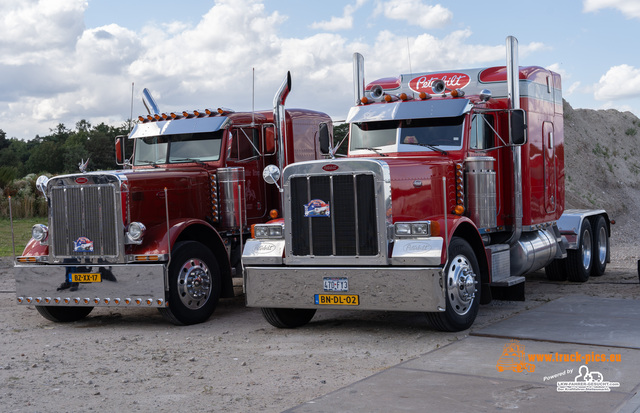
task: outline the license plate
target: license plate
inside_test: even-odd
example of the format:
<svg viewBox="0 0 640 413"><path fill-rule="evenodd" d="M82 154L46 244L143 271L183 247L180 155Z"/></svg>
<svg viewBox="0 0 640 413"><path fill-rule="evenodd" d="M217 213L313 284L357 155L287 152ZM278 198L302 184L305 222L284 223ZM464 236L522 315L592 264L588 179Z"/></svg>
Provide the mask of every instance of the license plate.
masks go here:
<svg viewBox="0 0 640 413"><path fill-rule="evenodd" d="M70 281L72 282L85 283L97 282L101 282L101 274L99 273L71 273Z"/></svg>
<svg viewBox="0 0 640 413"><path fill-rule="evenodd" d="M323 287L324 291L335 292L348 292L348 278L344 277L339 278L335 277L324 277L323 280Z"/></svg>
<svg viewBox="0 0 640 413"><path fill-rule="evenodd" d="M326 294L316 294L314 297L315 304L320 305L359 305L359 295L348 295Z"/></svg>

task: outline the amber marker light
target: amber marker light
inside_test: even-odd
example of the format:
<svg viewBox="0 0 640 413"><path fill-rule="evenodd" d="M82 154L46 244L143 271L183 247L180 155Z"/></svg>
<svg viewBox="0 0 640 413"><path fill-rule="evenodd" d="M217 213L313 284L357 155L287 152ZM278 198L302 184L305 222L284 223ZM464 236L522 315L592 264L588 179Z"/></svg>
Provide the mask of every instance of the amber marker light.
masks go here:
<svg viewBox="0 0 640 413"><path fill-rule="evenodd" d="M454 214L459 215L463 215L464 213L464 206L460 205L456 205L454 209Z"/></svg>
<svg viewBox="0 0 640 413"><path fill-rule="evenodd" d="M362 104L367 104L369 103L369 99L366 97L362 97L360 100Z"/></svg>
<svg viewBox="0 0 640 413"><path fill-rule="evenodd" d="M408 98L407 94L405 93L401 93L399 96L399 97L402 101L406 101Z"/></svg>
<svg viewBox="0 0 640 413"><path fill-rule="evenodd" d="M273 219L274 219L278 218L279 214L277 209L273 209L269 212L269 216Z"/></svg>

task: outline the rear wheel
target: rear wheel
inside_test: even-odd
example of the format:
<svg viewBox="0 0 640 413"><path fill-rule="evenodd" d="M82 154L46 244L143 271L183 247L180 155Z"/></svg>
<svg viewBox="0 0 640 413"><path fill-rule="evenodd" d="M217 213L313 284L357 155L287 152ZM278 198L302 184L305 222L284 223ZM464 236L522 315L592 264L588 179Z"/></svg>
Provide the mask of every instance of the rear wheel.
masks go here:
<svg viewBox="0 0 640 413"><path fill-rule="evenodd" d="M169 270L169 288L168 299L169 307L159 308L160 313L170 322L177 325L190 325L204 322L212 315L219 300L221 283L219 267L216 259L209 249L199 242L189 241L176 244L175 252L173 253Z"/></svg>
<svg viewBox="0 0 640 413"><path fill-rule="evenodd" d="M586 282L589 278L592 268L594 259L593 254L593 234L591 226L588 219L584 219L580 228L580 241L577 250L571 250L567 251L567 271L569 281L578 282Z"/></svg>
<svg viewBox="0 0 640 413"><path fill-rule="evenodd" d="M606 222L603 216L598 216L594 222L593 231L594 237L593 242L594 260L591 272L591 276L602 276L605 272L607 261L609 254L609 237Z"/></svg>
<svg viewBox="0 0 640 413"><path fill-rule="evenodd" d="M48 320L56 322L72 322L80 320L84 318L89 314L90 314L94 307L90 307L80 306L76 307L40 306L36 306L36 309L42 316Z"/></svg>
<svg viewBox="0 0 640 413"><path fill-rule="evenodd" d="M272 325L279 328L296 328L307 324L312 319L316 312L316 309L298 309L276 308L260 308L265 319Z"/></svg>
<svg viewBox="0 0 640 413"><path fill-rule="evenodd" d="M479 266L473 250L466 240L454 236L449 246L449 262L445 268L446 296L446 310L442 312L427 313L428 320L434 328L444 331L461 331L471 327L478 313L480 295L480 275Z"/></svg>

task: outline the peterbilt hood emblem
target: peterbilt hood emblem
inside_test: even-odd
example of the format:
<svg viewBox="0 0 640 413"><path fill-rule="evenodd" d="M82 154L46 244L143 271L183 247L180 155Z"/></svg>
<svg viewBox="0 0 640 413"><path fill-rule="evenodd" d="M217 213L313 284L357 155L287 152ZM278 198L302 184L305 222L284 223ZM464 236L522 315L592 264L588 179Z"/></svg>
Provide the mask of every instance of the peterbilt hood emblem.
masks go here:
<svg viewBox="0 0 640 413"><path fill-rule="evenodd" d="M315 199L304 205L304 211L305 209L304 216L307 217L330 217L330 205L319 199Z"/></svg>
<svg viewBox="0 0 640 413"><path fill-rule="evenodd" d="M436 79L442 80L444 82L447 89L461 89L468 85L470 81L469 75L462 73L438 73L436 74L423 75L414 78L409 81L409 87L416 92L420 92L435 93L431 87Z"/></svg>
<svg viewBox="0 0 640 413"><path fill-rule="evenodd" d="M92 241L86 237L81 237L74 241L74 252L93 252L94 250Z"/></svg>

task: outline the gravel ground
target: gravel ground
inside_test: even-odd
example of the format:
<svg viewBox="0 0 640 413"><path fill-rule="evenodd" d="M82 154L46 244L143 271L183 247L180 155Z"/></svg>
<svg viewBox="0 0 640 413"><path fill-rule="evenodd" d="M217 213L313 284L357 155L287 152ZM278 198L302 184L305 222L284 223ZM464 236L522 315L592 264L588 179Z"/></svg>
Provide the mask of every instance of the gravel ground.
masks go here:
<svg viewBox="0 0 640 413"><path fill-rule="evenodd" d="M268 325L257 309L246 308L241 293L236 298L222 300L213 317L207 322L196 326L178 327L165 323L155 309L133 309L129 310L95 309L86 320L67 324L56 324L42 318L33 307L16 305L11 259L1 258L0 264L0 402L3 411L21 412L152 411L279 412L335 390L406 360L413 358L466 336L470 332L442 333L429 328L422 314L404 313L341 311L319 311L310 325L294 330L281 330ZM636 299L640 290L637 271L638 247L624 243L617 246L615 236L612 245L612 260L603 278L593 278L584 284L547 282L543 270L527 276L527 300L523 302L497 301L482 307L473 329L479 328L564 295L577 294Z"/></svg>

